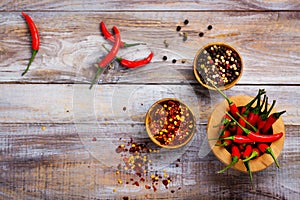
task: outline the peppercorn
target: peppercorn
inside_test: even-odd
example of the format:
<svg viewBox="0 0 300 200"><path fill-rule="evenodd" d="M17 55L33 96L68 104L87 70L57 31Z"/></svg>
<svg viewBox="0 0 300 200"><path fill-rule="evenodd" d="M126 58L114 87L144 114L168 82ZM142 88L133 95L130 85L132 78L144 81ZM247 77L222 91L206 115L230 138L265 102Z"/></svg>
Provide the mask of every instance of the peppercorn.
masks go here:
<svg viewBox="0 0 300 200"><path fill-rule="evenodd" d="M207 29L210 30L212 29L212 25L208 25Z"/></svg>
<svg viewBox="0 0 300 200"><path fill-rule="evenodd" d="M175 64L177 60L175 59L173 59L172 62L173 63Z"/></svg>
<svg viewBox="0 0 300 200"><path fill-rule="evenodd" d="M179 31L181 30L181 26L177 26L176 31L180 32Z"/></svg>
<svg viewBox="0 0 300 200"><path fill-rule="evenodd" d="M201 31L199 34L199 37L203 37L204 35L203 31L202 33Z"/></svg>
<svg viewBox="0 0 300 200"><path fill-rule="evenodd" d="M184 23L186 26L189 22L189 20L187 19L186 20L185 18Z"/></svg>
<svg viewBox="0 0 300 200"><path fill-rule="evenodd" d="M167 60L167 56L163 56L163 60L166 61Z"/></svg>

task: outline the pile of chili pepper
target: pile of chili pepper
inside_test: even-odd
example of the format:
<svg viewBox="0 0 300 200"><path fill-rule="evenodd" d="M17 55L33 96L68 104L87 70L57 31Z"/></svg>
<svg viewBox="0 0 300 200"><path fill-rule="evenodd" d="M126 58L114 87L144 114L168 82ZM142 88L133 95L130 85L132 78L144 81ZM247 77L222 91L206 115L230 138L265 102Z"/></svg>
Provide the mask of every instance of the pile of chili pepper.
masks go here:
<svg viewBox="0 0 300 200"><path fill-rule="evenodd" d="M226 99L229 105L229 111L224 115L220 124L218 125L219 129L219 136L218 141L215 145L224 147L231 153L232 161L228 166L217 172L221 173L225 171L235 164L241 159L244 163L250 177L252 183L252 175L249 162L257 158L265 153L270 155L273 159L277 167L279 168L279 164L271 148L271 143L279 139L283 136L283 132L277 133L273 133L272 125L274 124L285 111L277 112L270 114L276 102L275 99L269 107L268 98L264 89L260 89L255 97L246 105L237 107L237 105L220 90L215 86L213 87ZM252 105L256 102L255 106Z"/></svg>
<svg viewBox="0 0 300 200"><path fill-rule="evenodd" d="M111 50L109 50L105 47L103 46L108 52L108 53L104 58L104 59L100 61L98 65L98 69L94 78L91 83L90 88L91 89L97 78L100 74L103 69L109 66L109 65L115 58L123 67L130 68L136 68L144 66L149 63L152 59L154 55L152 51L148 56L143 59L139 60L128 60L124 58L118 57L117 58L117 54L120 48L125 48L138 45L145 44L143 43L137 43L129 44L122 41L121 39L119 30L114 25L113 29L114 35L109 32L104 22L102 22L104 21L100 22L100 29L104 37L112 43L113 43L113 46Z"/></svg>

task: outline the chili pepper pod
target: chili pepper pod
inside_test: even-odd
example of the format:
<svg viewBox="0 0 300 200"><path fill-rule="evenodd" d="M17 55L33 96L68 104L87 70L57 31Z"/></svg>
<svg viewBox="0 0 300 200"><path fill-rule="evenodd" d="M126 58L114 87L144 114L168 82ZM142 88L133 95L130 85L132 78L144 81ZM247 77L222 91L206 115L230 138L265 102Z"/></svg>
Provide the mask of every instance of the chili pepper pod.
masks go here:
<svg viewBox="0 0 300 200"><path fill-rule="evenodd" d="M257 105L251 110L250 111L248 116L247 121L254 126L255 126L256 123L259 116L259 114L261 110L261 95L259 92L257 100ZM266 97L265 95L264 99Z"/></svg>
<svg viewBox="0 0 300 200"><path fill-rule="evenodd" d="M40 42L39 33L37 28L34 22L31 18L30 16L23 12L22 13L22 14L25 19L27 23L31 34L32 42L32 54L26 69L25 70L22 74L23 77L27 72L28 71L30 66L39 50Z"/></svg>
<svg viewBox="0 0 300 200"><path fill-rule="evenodd" d="M233 140L234 143L253 143L254 141L246 136L242 135L234 135L232 136L231 136L223 138L219 138L218 140ZM210 140L212 140L211 138Z"/></svg>
<svg viewBox="0 0 300 200"><path fill-rule="evenodd" d="M276 134L270 135L262 135L257 132L258 133L255 133L244 127L242 127L227 111L227 113L231 118L233 120L237 123L238 127L239 125L247 135L247 137L253 141L254 142L273 142L277 140L283 136L283 133L281 132Z"/></svg>
<svg viewBox="0 0 300 200"><path fill-rule="evenodd" d="M249 144L248 145L247 144L243 153L243 159L248 159L246 158L250 157L252 150L252 146L253 145ZM248 161L244 162L244 163L250 178L251 184L253 181L253 179L251 170L250 166L249 161Z"/></svg>
<svg viewBox="0 0 300 200"><path fill-rule="evenodd" d="M254 132L257 132L258 130L258 129L248 122L243 116L238 113L236 114L240 117L238 122L239 122L240 125L244 127L246 126L246 124L250 127L251 127ZM243 133L243 129L239 127L238 128L242 130ZM241 120L243 123L242 125L240 122Z"/></svg>
<svg viewBox="0 0 300 200"><path fill-rule="evenodd" d="M155 53L151 52L150 53L146 58L139 60L133 61L125 59L120 57L116 57L116 58L120 63L123 66L129 68L136 68L141 67L147 64L152 60L154 54ZM102 45L105 50L109 51L106 47L105 45Z"/></svg>
<svg viewBox="0 0 300 200"><path fill-rule="evenodd" d="M104 21L100 22L100 28L103 35L106 39L113 43L115 43L115 39L113 35L108 31L104 22L102 22ZM138 43L128 44L122 41L120 41L120 47L123 48L134 46L145 44L146 43Z"/></svg>
<svg viewBox="0 0 300 200"><path fill-rule="evenodd" d="M235 103L228 97L217 87L213 84L211 85L225 98L229 105L229 109L233 116L236 117L237 117L236 113L239 112L239 111Z"/></svg>
<svg viewBox="0 0 300 200"><path fill-rule="evenodd" d="M231 149L231 153L232 161L231 163L221 170L216 173L222 173L231 167L235 164L237 163L240 158L241 155L239 150L237 146L236 145L232 145Z"/></svg>
<svg viewBox="0 0 300 200"><path fill-rule="evenodd" d="M113 30L115 34L115 41L114 45L111 50L98 64L98 69L96 73L94 78L91 83L90 88L91 89L95 82L97 78L103 69L104 68L110 64L117 54L118 51L120 47L121 38L120 33L117 27L115 27L114 25Z"/></svg>
<svg viewBox="0 0 300 200"><path fill-rule="evenodd" d="M252 159L256 157L259 157L261 153L260 153L259 149L255 148L253 148L251 154L248 158L241 160L244 162L250 161Z"/></svg>
<svg viewBox="0 0 300 200"><path fill-rule="evenodd" d="M260 143L258 144L257 145L258 149L262 152L265 153L270 154L272 157L275 163L278 168L280 167L278 162L273 152L271 147L268 145L264 143Z"/></svg>
<svg viewBox="0 0 300 200"><path fill-rule="evenodd" d="M282 114L283 114L287 111L283 110L285 111L277 112L272 114L268 117L264 126L262 129L262 133L267 133L267 132Z"/></svg>
<svg viewBox="0 0 300 200"><path fill-rule="evenodd" d="M266 122L267 119L274 106L275 106L276 100L273 100L271 107L268 109L267 110L268 102L268 98L267 98L264 111L262 113L259 117L257 122L257 126L258 130L260 130L265 126Z"/></svg>

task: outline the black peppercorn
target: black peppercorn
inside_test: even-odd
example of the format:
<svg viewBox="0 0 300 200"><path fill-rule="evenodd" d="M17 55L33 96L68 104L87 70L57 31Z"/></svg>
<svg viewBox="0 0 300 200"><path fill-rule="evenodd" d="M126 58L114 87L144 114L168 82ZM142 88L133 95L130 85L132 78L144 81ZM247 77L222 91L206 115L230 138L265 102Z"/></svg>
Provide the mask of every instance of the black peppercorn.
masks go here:
<svg viewBox="0 0 300 200"><path fill-rule="evenodd" d="M199 37L203 37L204 35L203 31L202 33L201 31L199 34Z"/></svg>
<svg viewBox="0 0 300 200"><path fill-rule="evenodd" d="M163 60L166 61L167 60L167 56L163 56Z"/></svg>
<svg viewBox="0 0 300 200"><path fill-rule="evenodd" d="M206 28L209 30L213 29L212 28L212 25L210 25Z"/></svg>
<svg viewBox="0 0 300 200"><path fill-rule="evenodd" d="M181 30L181 26L177 26L176 30L179 31Z"/></svg>
<svg viewBox="0 0 300 200"><path fill-rule="evenodd" d="M176 61L178 60L174 59L173 58L172 63L176 63Z"/></svg>
<svg viewBox="0 0 300 200"><path fill-rule="evenodd" d="M184 19L184 23L186 26L189 22L190 21L186 19L185 21Z"/></svg>

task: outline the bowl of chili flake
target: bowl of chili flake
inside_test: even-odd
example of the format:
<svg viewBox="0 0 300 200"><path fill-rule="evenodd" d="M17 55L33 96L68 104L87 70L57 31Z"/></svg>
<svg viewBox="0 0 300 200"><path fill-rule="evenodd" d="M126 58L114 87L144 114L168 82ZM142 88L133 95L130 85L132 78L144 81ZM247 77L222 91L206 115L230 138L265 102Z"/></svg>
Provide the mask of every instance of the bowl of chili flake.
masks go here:
<svg viewBox="0 0 300 200"><path fill-rule="evenodd" d="M145 120L146 130L151 140L156 144L161 147L166 148L178 148L183 146L187 144L192 138L195 132L196 128L196 121L193 113L187 105L179 100L175 98L164 98L154 103L147 112Z"/></svg>
<svg viewBox="0 0 300 200"><path fill-rule="evenodd" d="M242 125L252 132L261 136L271 138L271 137L278 138L271 142L263 138L262 141L252 142L247 139L252 138L243 131L239 135L237 129L238 127L236 122L229 119L231 119L226 112L230 113L230 109L226 100L225 100L217 104L208 121L207 130L207 136L209 140L209 144L214 154L221 162L225 164L224 168L219 171L219 173L223 172L230 167L239 171L249 173L251 180L252 180L251 172L255 172L263 170L274 163L279 167L278 157L280 154L283 148L285 137L285 127L281 115L286 111L277 112L272 105L261 102L262 109L266 109L271 112L265 116L268 116L264 123L259 118L256 124L251 128L248 124ZM245 95L238 95L238 96L229 97L236 105L240 113L242 113L242 109L253 100L253 97ZM251 112L258 106L255 102L251 107ZM243 124L242 119L241 121L237 115L236 119L238 123ZM234 156L239 157L234 164L230 165L234 160ZM250 118L248 113L248 118L244 117L249 123ZM269 118L273 118L275 116L276 120L268 120ZM253 131L254 126L257 130L258 131ZM222 140L225 136L228 140ZM234 150L233 145L238 148ZM252 153L254 157L250 157ZM219 138L219 141L214 139ZM228 126L225 124L229 122ZM259 125L263 123L264 126ZM261 118L262 114L260 114L260 118ZM268 128L264 130L266 126Z"/></svg>
<svg viewBox="0 0 300 200"><path fill-rule="evenodd" d="M214 91L214 87L212 87L212 84L223 90L229 89L237 83L242 76L243 66L242 58L236 49L229 45L224 43L217 42L215 43L211 43L206 45L199 50L196 54L194 61L194 74L198 82L203 86Z"/></svg>

